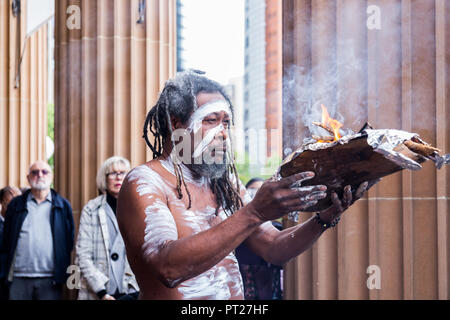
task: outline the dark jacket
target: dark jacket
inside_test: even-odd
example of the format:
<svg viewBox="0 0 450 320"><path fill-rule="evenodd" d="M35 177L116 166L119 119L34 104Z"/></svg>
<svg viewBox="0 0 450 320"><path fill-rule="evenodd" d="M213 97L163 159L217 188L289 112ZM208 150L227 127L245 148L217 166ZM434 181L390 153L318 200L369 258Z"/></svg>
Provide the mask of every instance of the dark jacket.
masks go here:
<svg viewBox="0 0 450 320"><path fill-rule="evenodd" d="M66 271L71 262L71 254L74 244L74 223L71 206L69 202L52 189L51 191L52 199L52 208L50 218L53 242L54 254L54 263L55 267L54 274L54 280L56 284L64 284L68 276ZM11 268L18 242L19 235L24 221L28 213L26 202L28 196L31 191L29 190L23 194L13 199L9 205L6 214L3 235L3 245L0 251L6 256L6 266L4 266L7 279Z"/></svg>
<svg viewBox="0 0 450 320"><path fill-rule="evenodd" d="M5 257L0 251L0 301L3 300L7 300L8 298L8 292L7 288L2 280L2 277L3 279L5 273L3 269L4 269L6 262ZM0 250L2 246L2 244L4 222L4 221L0 219Z"/></svg>

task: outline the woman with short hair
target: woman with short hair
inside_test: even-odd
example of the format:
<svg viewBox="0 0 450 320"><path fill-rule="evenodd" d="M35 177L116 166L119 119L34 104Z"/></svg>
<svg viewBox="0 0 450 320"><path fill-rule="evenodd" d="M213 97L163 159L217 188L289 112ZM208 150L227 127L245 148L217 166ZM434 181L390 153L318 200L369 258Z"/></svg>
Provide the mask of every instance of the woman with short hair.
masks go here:
<svg viewBox="0 0 450 320"><path fill-rule="evenodd" d="M83 208L80 219L79 231L76 246L76 259L81 271L81 286L78 296L78 300L93 300L97 299L108 300L117 299L124 295L135 293L139 291L138 285L127 260L124 243L119 230L116 217L116 202L123 181L130 168L129 160L115 155L104 162L97 173L97 187L101 195L89 201Z"/></svg>

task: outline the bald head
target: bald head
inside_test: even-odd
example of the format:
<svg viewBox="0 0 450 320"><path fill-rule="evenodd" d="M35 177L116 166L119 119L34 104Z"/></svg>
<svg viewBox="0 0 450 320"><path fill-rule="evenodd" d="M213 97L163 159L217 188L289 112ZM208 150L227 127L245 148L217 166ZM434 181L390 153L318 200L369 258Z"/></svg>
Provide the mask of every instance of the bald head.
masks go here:
<svg viewBox="0 0 450 320"><path fill-rule="evenodd" d="M49 190L53 179L53 175L51 167L49 166L47 162L39 160L35 162L31 165L29 169L29 173L27 176L28 181L32 189L41 190Z"/></svg>

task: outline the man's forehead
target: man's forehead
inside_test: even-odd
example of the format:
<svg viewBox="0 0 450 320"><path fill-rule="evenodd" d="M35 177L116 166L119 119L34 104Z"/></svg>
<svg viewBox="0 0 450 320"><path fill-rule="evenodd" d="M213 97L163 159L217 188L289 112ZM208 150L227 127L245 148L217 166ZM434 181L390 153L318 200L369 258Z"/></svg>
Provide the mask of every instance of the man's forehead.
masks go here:
<svg viewBox="0 0 450 320"><path fill-rule="evenodd" d="M220 111L214 111L208 114L209 115L213 115L211 114L218 115L223 115L225 119L226 118L231 116L230 115L227 111L223 110L218 110Z"/></svg>
<svg viewBox="0 0 450 320"><path fill-rule="evenodd" d="M38 169L41 170L45 169L51 171L51 169L50 167L47 163L40 161L33 163L30 168L30 171Z"/></svg>
<svg viewBox="0 0 450 320"><path fill-rule="evenodd" d="M199 106L196 112L204 116L214 113L218 114L220 113L224 113L229 116L230 116L231 112L230 107L228 103L225 99L217 99L215 100L211 100Z"/></svg>
<svg viewBox="0 0 450 320"><path fill-rule="evenodd" d="M199 92L196 97L198 107L208 103L212 101L219 100L225 100L223 95L221 93L217 92L210 93L204 92Z"/></svg>
<svg viewBox="0 0 450 320"><path fill-rule="evenodd" d="M218 93L199 93L197 96L197 109L191 114L190 119L188 125L188 129L196 131L200 128L201 124L205 117L214 113L221 113L225 112L229 116L231 116L231 107L227 101L222 94Z"/></svg>

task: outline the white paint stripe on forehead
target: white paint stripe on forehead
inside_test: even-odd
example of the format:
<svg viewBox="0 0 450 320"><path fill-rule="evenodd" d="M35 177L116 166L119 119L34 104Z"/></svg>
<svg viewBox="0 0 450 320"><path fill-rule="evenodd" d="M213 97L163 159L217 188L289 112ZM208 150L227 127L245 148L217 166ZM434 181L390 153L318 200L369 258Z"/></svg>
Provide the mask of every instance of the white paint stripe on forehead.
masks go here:
<svg viewBox="0 0 450 320"><path fill-rule="evenodd" d="M221 100L216 100L205 104L201 106L196 110L194 112L191 116L189 124L188 129L192 130L195 132L198 130L204 118L211 113L224 111L231 117L231 110L229 105L225 100L219 99Z"/></svg>

